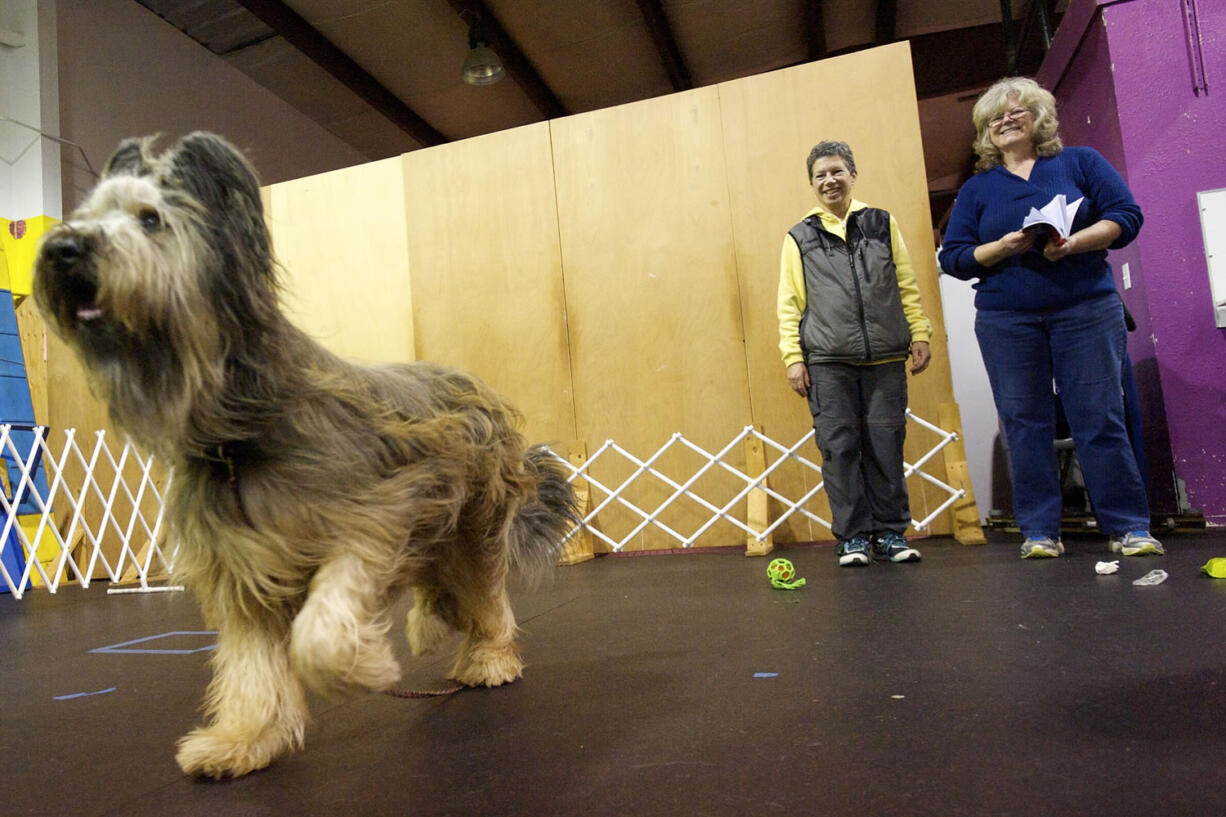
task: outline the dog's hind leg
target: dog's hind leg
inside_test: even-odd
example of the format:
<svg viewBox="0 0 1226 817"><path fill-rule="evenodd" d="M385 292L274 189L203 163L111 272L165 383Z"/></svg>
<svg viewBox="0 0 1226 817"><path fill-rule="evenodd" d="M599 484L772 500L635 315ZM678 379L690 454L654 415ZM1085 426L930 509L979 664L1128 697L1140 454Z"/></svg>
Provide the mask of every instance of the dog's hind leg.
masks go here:
<svg viewBox="0 0 1226 817"><path fill-rule="evenodd" d="M514 641L517 628L506 587L506 565L491 553L491 549L480 549L474 563L463 565L467 573L450 588L457 606L455 614L457 627L465 632L465 638L459 649L450 677L466 686L496 686L514 681L522 676L523 664Z"/></svg>
<svg viewBox="0 0 1226 817"><path fill-rule="evenodd" d="M191 775L214 778L237 777L265 767L277 757L302 747L307 711L303 688L290 671L285 639L286 623L270 613L261 618L235 618L221 623L217 649L211 660L214 674L205 700L209 723L192 731L179 741L176 759L183 772Z"/></svg>
<svg viewBox="0 0 1226 817"><path fill-rule="evenodd" d="M399 680L401 672L386 635L390 623L386 617L387 581L379 570L351 553L338 553L318 570L311 581L307 599L293 622L290 641L290 659L294 671L312 689L326 693L354 686L376 691L387 689Z"/></svg>
<svg viewBox="0 0 1226 817"><path fill-rule="evenodd" d="M416 587L414 591L414 604L407 616L406 635L412 654L416 656L430 652L440 644L453 630L441 614L441 606L454 606L454 602L448 597L442 596L437 588Z"/></svg>

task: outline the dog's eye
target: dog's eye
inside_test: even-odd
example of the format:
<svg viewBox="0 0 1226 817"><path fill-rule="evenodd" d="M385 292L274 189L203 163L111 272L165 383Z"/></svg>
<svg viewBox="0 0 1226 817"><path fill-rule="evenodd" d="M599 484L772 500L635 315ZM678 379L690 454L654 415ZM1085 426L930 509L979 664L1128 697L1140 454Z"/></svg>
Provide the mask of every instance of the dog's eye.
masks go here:
<svg viewBox="0 0 1226 817"><path fill-rule="evenodd" d="M138 216L139 221L143 229L150 232L158 229L162 223L159 215L156 210L150 209L141 210Z"/></svg>

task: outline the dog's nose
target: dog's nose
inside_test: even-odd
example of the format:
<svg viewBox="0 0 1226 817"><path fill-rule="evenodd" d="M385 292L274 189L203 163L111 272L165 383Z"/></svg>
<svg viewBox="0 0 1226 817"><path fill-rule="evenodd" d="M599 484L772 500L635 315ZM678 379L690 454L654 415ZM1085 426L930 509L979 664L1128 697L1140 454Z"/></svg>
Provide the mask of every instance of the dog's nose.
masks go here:
<svg viewBox="0 0 1226 817"><path fill-rule="evenodd" d="M70 233L53 236L46 241L42 251L55 270L59 272L67 272L74 268L81 260L85 252L85 246L83 238L79 235Z"/></svg>

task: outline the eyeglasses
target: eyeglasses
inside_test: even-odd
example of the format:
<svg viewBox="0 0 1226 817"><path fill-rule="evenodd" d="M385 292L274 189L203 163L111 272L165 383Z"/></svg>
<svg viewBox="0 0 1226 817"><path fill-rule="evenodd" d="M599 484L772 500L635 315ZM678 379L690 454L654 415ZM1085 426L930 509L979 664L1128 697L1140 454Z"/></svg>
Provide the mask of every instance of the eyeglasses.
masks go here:
<svg viewBox="0 0 1226 817"><path fill-rule="evenodd" d="M1017 107L1006 112L988 121L988 127L994 128L1000 125L1006 120L1015 121L1032 112L1030 109L1025 107Z"/></svg>

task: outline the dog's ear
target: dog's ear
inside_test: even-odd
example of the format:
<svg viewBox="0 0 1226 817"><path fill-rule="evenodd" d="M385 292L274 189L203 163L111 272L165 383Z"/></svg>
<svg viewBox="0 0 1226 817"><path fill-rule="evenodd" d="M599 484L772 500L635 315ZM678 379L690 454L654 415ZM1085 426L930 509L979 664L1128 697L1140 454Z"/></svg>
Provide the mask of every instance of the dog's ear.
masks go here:
<svg viewBox="0 0 1226 817"><path fill-rule="evenodd" d="M264 218L259 186L254 171L240 152L220 136L203 132L196 132L185 136L163 160L165 184L194 200L203 214L197 224L206 233L201 237L216 254L222 274L211 277L209 283L215 295L225 303L224 313L244 319L253 314L252 300L272 298L277 286L276 271L271 252L271 241Z"/></svg>
<svg viewBox="0 0 1226 817"><path fill-rule="evenodd" d="M131 175L135 176L148 175L151 171L151 167L147 153L147 147L152 138L130 138L124 140L108 160L103 171L103 177L119 175Z"/></svg>
<svg viewBox="0 0 1226 817"><path fill-rule="evenodd" d="M177 185L210 210L229 209L239 205L242 210L262 214L259 184L254 171L240 152L222 137L204 132L194 132L182 138L169 156L170 175Z"/></svg>

